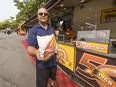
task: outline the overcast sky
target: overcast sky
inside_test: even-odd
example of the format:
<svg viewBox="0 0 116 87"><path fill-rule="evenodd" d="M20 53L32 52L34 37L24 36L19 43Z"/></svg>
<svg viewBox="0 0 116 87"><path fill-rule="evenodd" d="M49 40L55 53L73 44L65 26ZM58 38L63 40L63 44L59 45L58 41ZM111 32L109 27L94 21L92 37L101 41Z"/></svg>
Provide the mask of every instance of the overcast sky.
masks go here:
<svg viewBox="0 0 116 87"><path fill-rule="evenodd" d="M16 15L19 11L15 5L14 7L14 3L13 0L0 0L0 22L4 21L5 20L10 18L10 16L15 17L16 19Z"/></svg>

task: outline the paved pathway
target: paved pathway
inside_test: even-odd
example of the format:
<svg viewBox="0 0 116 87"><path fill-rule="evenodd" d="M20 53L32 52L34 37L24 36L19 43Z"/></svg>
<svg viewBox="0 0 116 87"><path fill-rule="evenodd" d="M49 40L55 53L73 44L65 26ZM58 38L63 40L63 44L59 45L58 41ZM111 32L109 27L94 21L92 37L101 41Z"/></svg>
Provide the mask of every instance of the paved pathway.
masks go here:
<svg viewBox="0 0 116 87"><path fill-rule="evenodd" d="M31 61L30 60L28 55L26 51L23 46L21 41L25 39L25 36L20 36L15 33L13 33L9 35L7 35L0 33L0 87L36 87L35 84L36 80L35 82L35 68Z"/></svg>

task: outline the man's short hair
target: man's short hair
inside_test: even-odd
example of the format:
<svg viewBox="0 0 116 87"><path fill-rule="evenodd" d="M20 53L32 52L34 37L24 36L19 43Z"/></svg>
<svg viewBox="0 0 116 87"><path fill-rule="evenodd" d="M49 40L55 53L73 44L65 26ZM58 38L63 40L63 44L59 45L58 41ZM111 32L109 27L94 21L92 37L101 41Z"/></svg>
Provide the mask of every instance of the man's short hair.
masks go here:
<svg viewBox="0 0 116 87"><path fill-rule="evenodd" d="M48 11L46 7L44 6L46 5L40 5L42 6L38 6L38 11L37 11L38 13L39 9L43 8L47 10Z"/></svg>
<svg viewBox="0 0 116 87"><path fill-rule="evenodd" d="M44 6L46 5L42 5L37 7L39 8L37 9L43 8L48 9Z"/></svg>

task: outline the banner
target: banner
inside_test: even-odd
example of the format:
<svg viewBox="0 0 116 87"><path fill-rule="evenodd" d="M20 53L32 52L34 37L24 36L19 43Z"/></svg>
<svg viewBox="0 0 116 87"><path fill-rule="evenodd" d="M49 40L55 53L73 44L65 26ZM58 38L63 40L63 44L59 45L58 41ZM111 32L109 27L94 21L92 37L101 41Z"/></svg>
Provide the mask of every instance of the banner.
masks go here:
<svg viewBox="0 0 116 87"><path fill-rule="evenodd" d="M116 87L116 65L115 61L116 62L114 58L106 56L104 56L88 52L86 52L81 49L78 49L77 47L76 52L76 56L75 67L74 71L75 75L76 75L86 82L87 83L92 87Z"/></svg>
<svg viewBox="0 0 116 87"><path fill-rule="evenodd" d="M104 44L91 42L77 41L76 42L76 47L82 48L85 49L92 50L98 52L106 53L107 55L108 51L108 44Z"/></svg>

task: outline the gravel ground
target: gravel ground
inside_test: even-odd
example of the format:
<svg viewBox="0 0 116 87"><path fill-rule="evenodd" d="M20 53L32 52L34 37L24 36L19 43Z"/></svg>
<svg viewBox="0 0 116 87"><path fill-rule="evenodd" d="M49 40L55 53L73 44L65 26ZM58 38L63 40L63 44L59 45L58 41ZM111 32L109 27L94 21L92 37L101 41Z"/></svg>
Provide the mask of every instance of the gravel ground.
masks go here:
<svg viewBox="0 0 116 87"><path fill-rule="evenodd" d="M35 76L36 72L35 74L35 68L31 61L30 60L28 55L26 51L23 46L21 41L24 40L25 40L25 36L20 36L15 33L13 33L9 35L7 35L0 33L0 87L36 87L35 84L36 83Z"/></svg>

